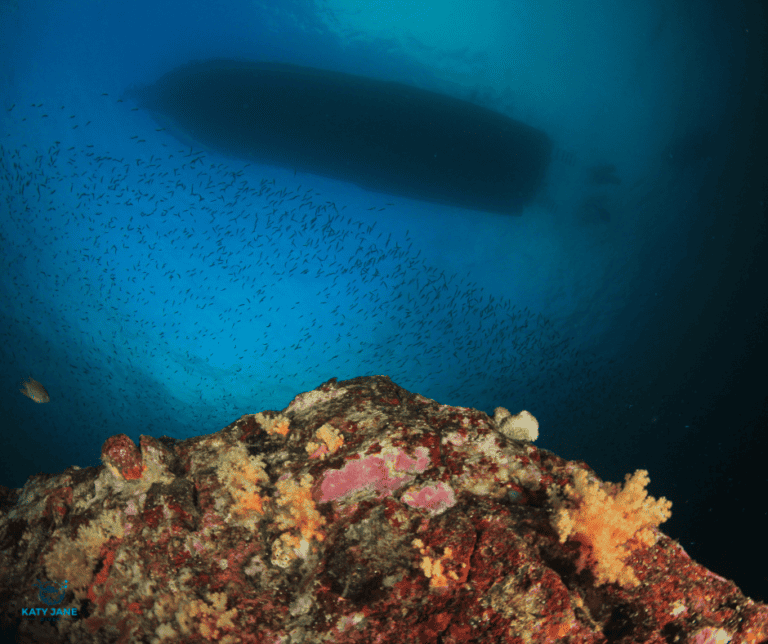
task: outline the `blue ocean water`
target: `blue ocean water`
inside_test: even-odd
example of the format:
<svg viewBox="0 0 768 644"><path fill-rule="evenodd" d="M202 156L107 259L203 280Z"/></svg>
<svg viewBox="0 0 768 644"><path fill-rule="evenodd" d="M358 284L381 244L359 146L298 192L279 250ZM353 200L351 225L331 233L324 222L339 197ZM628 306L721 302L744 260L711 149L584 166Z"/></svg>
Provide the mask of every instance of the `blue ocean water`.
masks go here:
<svg viewBox="0 0 768 644"><path fill-rule="evenodd" d="M102 441L115 434L186 437L218 431L245 413L284 408L295 395L329 380L384 373L401 386L449 405L531 411L540 421L539 445L566 458L585 460L606 480L619 481L639 467L650 470L652 494L673 500L673 518L663 526L694 558L740 585L752 598L766 600L766 573L740 554L763 543L753 525L764 520L765 379L759 370L766 357L764 125L757 118L764 106L764 15L749 3L683 2L627 3L359 2L51 2L21 0L0 4L0 219L0 403L3 443L0 484L19 488L30 475L98 464ZM545 186L520 216L500 215L394 197L335 180L228 156L172 131L123 96L131 85L150 83L180 64L217 57L293 63L409 84L479 104L542 130L556 145ZM44 384L51 401L40 405L21 395L19 383L28 375Z"/></svg>

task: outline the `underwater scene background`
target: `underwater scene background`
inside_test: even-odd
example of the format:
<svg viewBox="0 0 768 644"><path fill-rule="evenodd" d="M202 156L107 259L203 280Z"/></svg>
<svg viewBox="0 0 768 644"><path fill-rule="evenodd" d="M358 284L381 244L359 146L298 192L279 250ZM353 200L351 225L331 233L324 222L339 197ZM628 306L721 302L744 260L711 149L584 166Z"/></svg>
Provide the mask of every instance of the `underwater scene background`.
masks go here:
<svg viewBox="0 0 768 644"><path fill-rule="evenodd" d="M605 479L618 481L637 468L649 469L651 494L672 500L672 517L663 527L695 560L736 582L751 598L767 601L762 532L753 527L765 521L766 324L765 153L765 16L758 2L649 2L637 7L607 2L354 2L347 0L269 2L19 2L0 2L0 354L4 368L0 373L1 485L18 488L34 473L97 465L103 440L115 434L187 437L217 431L244 414L286 407L293 397L329 379L383 374L399 385L445 404L531 412L540 422L538 445L569 459L583 459ZM410 85L479 104L546 133L554 145L545 183L518 216L395 197L290 167L269 165L213 149L162 122L130 98L130 88L153 83L175 67L216 58L289 63ZM34 397L20 391L29 377L44 389Z"/></svg>

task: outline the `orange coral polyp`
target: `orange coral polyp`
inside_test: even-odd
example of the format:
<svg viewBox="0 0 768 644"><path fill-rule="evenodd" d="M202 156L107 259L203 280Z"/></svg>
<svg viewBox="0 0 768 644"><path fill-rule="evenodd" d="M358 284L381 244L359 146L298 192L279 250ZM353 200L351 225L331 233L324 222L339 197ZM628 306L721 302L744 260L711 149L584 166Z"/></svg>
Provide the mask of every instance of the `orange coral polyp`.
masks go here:
<svg viewBox="0 0 768 644"><path fill-rule="evenodd" d="M593 571L598 585L617 582L624 587L635 587L639 582L633 571L624 563L629 553L628 549L654 545L656 538L651 529L671 517L671 502L663 497L658 500L648 496L645 488L649 482L648 471L638 470L632 475L626 474L624 487L613 495L608 494L609 485L602 486L596 482L590 481L587 472L580 470L574 474L574 486L565 486L566 500L554 499L557 510L551 522L563 543L569 537L583 544L577 564L578 572L588 565Z"/></svg>

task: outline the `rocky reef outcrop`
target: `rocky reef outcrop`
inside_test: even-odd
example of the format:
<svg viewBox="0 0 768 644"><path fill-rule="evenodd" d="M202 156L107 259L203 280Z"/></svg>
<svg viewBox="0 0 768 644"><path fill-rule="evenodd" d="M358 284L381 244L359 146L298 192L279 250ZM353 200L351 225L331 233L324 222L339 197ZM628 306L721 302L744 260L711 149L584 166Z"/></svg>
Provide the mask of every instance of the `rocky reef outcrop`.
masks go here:
<svg viewBox="0 0 768 644"><path fill-rule="evenodd" d="M31 477L23 488L0 490L0 626L23 642L226 642L232 644L386 643L691 642L759 642L768 640L768 607L746 598L734 584L693 562L681 547L657 528L670 514L670 501L646 496L647 472L637 471L622 486L600 481L584 462L567 461L533 444L538 428L532 415L498 410L493 418L478 410L438 404L378 376L328 382L296 397L286 409L244 416L217 433L186 439L114 436L103 443L102 466Z"/></svg>

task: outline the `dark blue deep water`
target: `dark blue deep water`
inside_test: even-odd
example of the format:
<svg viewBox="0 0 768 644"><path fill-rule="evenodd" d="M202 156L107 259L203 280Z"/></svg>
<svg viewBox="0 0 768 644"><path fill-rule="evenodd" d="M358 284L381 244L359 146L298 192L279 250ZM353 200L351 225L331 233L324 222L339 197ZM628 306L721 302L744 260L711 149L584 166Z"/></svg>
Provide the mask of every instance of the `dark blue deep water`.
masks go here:
<svg viewBox="0 0 768 644"><path fill-rule="evenodd" d="M184 437L215 432L245 413L284 408L295 395L331 379L384 373L401 386L446 404L531 411L541 423L538 445L571 459L584 459L606 480L618 481L638 468L650 470L650 493L673 500L672 519L662 527L701 563L736 582L750 597L768 601L768 571L764 564L766 511L766 245L765 17L759 3L682 0L642 2L433 0L421 3L347 0L139 2L1 0L0 5L0 484L19 488L31 474L97 464L102 441L114 434ZM544 132L554 145L545 181L519 215L489 212L373 191L304 171L300 159L275 166L235 156L175 129L130 100L129 88L153 83L173 68L214 57L286 63L398 82L472 102ZM51 402L39 405L19 393L19 382L28 375L44 384Z"/></svg>

